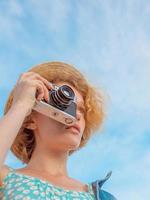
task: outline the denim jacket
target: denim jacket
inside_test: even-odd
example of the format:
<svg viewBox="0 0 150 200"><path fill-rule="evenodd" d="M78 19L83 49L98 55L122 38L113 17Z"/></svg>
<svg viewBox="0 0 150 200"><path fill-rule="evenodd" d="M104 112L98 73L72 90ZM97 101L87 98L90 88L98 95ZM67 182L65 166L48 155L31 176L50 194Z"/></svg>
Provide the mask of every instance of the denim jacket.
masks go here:
<svg viewBox="0 0 150 200"><path fill-rule="evenodd" d="M97 181L92 182L92 186L95 196L96 200L117 200L113 195L101 189L102 185L109 179L112 173L113 172L109 172L104 179L100 180L95 180Z"/></svg>

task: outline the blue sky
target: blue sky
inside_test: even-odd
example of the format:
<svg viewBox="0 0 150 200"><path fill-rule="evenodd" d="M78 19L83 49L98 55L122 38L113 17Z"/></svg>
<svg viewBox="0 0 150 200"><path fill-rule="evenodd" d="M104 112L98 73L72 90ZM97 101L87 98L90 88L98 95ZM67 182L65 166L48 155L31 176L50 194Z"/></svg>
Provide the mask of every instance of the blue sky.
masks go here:
<svg viewBox="0 0 150 200"><path fill-rule="evenodd" d="M68 167L71 176L85 182L89 182L94 180L103 178L108 171L112 170L113 174L109 181L105 184L104 188L114 194L121 200L144 200L150 198L150 175L149 171L150 167L150 129L149 125L150 113L150 89L149 91L150 80L149 76L150 72L150 1L144 0L126 0L122 1L112 0L101 1L81 0L72 1L62 0L45 0L41 1L31 0L22 1L12 0L8 1L0 0L0 106L0 112L2 117L5 102L9 93L16 81L20 73L41 62L58 60L74 64L88 79L92 83L103 89L106 96L107 117L102 130L98 132L89 142L86 147L81 150L70 157ZM22 163L18 160L9 152L5 163L15 168L22 167Z"/></svg>

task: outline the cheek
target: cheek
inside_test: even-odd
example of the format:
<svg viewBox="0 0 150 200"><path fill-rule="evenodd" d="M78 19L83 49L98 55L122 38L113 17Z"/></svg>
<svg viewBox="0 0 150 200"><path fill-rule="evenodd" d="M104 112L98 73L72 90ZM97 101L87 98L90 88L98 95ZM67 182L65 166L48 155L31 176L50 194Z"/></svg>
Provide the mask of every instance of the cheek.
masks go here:
<svg viewBox="0 0 150 200"><path fill-rule="evenodd" d="M41 142L47 146L50 147L50 146L53 148L57 147L58 148L70 148L71 145L71 148L75 148L79 145L81 138L69 133L65 128L65 125L50 118L45 116L43 116L38 118L37 122L38 132L37 130L39 137L39 142ZM80 119L79 123L81 130L81 135L83 134L85 127L85 121L84 117Z"/></svg>
<svg viewBox="0 0 150 200"><path fill-rule="evenodd" d="M60 135L60 129L61 131L64 126L62 123L58 122L57 121L45 116L41 118L38 118L38 129L40 133L40 135L45 136L58 137L56 136Z"/></svg>

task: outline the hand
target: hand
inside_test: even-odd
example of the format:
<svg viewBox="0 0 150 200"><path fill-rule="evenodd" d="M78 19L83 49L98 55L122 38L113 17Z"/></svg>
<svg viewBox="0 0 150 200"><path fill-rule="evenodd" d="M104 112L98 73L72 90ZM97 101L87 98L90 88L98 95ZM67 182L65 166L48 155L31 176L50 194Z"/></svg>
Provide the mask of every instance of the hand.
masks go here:
<svg viewBox="0 0 150 200"><path fill-rule="evenodd" d="M13 96L13 103L12 105L20 103L22 106L28 106L26 107L30 110L32 110L33 107L37 98L38 102L44 98L48 103L49 99L49 94L48 90L52 89L52 84L44 78L38 74L34 72L28 72L21 74L18 80L14 89Z"/></svg>

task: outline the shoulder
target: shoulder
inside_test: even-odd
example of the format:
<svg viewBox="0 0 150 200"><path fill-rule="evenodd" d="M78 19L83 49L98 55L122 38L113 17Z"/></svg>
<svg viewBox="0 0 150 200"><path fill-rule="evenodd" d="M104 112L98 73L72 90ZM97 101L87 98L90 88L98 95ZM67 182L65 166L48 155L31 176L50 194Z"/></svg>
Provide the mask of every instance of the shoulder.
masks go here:
<svg viewBox="0 0 150 200"><path fill-rule="evenodd" d="M2 186L3 182L3 180L6 176L10 170L10 167L7 165L2 165L1 169L0 170L0 186Z"/></svg>
<svg viewBox="0 0 150 200"><path fill-rule="evenodd" d="M102 190L100 190L100 198L104 200L116 200L116 198L110 193L106 191Z"/></svg>

